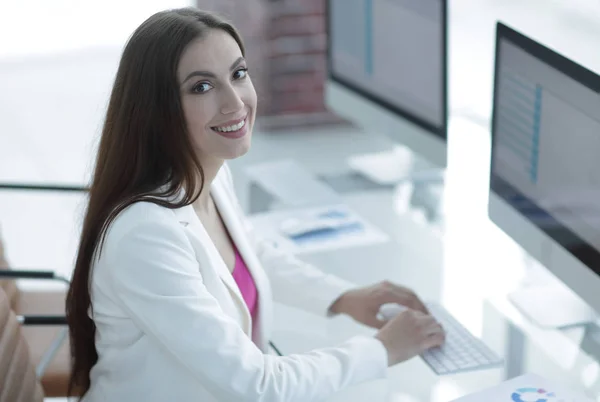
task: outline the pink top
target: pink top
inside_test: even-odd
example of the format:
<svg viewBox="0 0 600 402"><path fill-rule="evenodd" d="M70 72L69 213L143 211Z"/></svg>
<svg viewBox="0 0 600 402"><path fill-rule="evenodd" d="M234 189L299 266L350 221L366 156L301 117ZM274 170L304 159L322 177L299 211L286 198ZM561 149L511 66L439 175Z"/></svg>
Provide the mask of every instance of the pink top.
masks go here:
<svg viewBox="0 0 600 402"><path fill-rule="evenodd" d="M240 290L243 298L250 312L253 321L256 321L256 317L258 308L258 293L253 279L244 261L237 248L234 243L235 259L235 263L232 275Z"/></svg>

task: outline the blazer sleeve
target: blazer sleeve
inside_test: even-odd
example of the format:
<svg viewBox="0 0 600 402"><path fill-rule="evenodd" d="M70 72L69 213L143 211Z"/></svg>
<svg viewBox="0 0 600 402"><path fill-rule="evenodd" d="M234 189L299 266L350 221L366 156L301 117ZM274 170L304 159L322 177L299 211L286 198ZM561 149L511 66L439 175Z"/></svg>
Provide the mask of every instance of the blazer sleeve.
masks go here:
<svg viewBox="0 0 600 402"><path fill-rule="evenodd" d="M161 207L154 206L133 224L129 223L119 235L109 234L102 252L103 263L99 268L103 269L118 303L138 328L173 359L181 364L221 401L294 401L303 402L324 400L344 387L385 376L387 356L382 343L373 337L357 336L336 347L319 349L308 353L281 357L264 354L243 332L237 323L222 311L217 301L204 286L194 251L181 226L162 210L153 212Z"/></svg>
<svg viewBox="0 0 600 402"><path fill-rule="evenodd" d="M224 165L224 173L228 195L239 217L259 259L270 280L274 299L278 302L320 315L330 315L329 308L344 292L357 287L354 283L342 279L336 276L325 273L316 267L303 261L295 256L276 247L273 242L263 237L253 229L252 225L245 215L235 193L232 175L228 167Z"/></svg>

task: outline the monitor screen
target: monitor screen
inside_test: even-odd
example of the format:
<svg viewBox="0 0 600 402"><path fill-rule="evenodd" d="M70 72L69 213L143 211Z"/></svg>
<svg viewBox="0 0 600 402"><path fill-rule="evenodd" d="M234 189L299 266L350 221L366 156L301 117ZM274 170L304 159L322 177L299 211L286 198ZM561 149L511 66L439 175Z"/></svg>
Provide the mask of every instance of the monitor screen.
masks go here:
<svg viewBox="0 0 600 402"><path fill-rule="evenodd" d="M446 135L446 0L329 0L328 5L329 69L331 78L375 102L425 128L444 139Z"/></svg>
<svg viewBox="0 0 600 402"><path fill-rule="evenodd" d="M600 271L600 77L566 58L499 23L497 40L492 131L492 156L490 184L492 190L528 220L547 234L588 266Z"/></svg>

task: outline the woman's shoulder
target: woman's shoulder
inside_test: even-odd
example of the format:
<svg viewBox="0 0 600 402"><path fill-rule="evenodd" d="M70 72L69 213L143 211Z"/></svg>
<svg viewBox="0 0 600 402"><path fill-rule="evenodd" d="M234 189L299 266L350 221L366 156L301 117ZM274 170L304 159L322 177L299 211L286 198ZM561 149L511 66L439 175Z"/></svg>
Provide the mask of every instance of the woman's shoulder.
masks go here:
<svg viewBox="0 0 600 402"><path fill-rule="evenodd" d="M114 228L126 229L129 227L145 223L154 223L176 221L174 214L172 209L166 207L150 201L137 201L123 209L114 219L113 224Z"/></svg>
<svg viewBox="0 0 600 402"><path fill-rule="evenodd" d="M135 275L143 275L149 267L159 264L170 258L166 253L173 253L177 256L183 252L193 256L193 250L183 228L172 209L147 201L139 201L128 206L120 212L110 224L96 250L93 273L94 283L96 287L106 288L110 282Z"/></svg>
<svg viewBox="0 0 600 402"><path fill-rule="evenodd" d="M105 241L107 245L121 243L129 238L137 236L139 234L150 235L155 234L164 237L170 234L178 232L182 230L172 209L147 201L139 201L128 206L119 213L110 224L106 232Z"/></svg>

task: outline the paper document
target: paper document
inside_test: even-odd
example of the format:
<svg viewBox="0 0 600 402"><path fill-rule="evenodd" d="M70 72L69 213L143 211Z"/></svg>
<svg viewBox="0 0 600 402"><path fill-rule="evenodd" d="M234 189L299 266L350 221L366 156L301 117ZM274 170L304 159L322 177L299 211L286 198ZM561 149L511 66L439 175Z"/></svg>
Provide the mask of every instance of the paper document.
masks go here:
<svg viewBox="0 0 600 402"><path fill-rule="evenodd" d="M564 386L543 378L534 374L526 374L506 381L495 387L457 399L451 402L554 402L595 402L581 393L570 390Z"/></svg>
<svg viewBox="0 0 600 402"><path fill-rule="evenodd" d="M336 204L321 207L298 210L275 211L251 217L251 221L256 231L260 233L263 237L271 240L280 248L295 254L322 251L328 251L350 247L363 246L388 241L388 237L377 228L373 226L345 205Z"/></svg>

